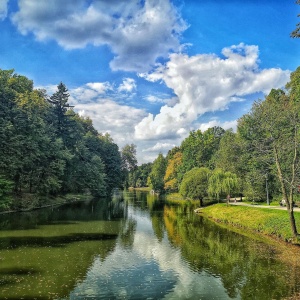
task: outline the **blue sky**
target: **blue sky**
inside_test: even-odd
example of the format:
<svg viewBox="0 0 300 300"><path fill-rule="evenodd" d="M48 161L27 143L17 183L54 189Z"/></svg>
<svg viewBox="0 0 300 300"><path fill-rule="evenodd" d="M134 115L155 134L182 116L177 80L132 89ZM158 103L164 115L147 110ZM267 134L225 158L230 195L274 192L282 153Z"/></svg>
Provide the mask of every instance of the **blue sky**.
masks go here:
<svg viewBox="0 0 300 300"><path fill-rule="evenodd" d="M225 129L236 128L237 119L249 111L254 100L261 98L273 88L282 88L289 79L290 73L300 66L300 40L289 38L299 20L300 7L292 0L138 0L0 0L0 69L10 69L33 80L37 88L45 88L50 96L62 80L70 91L70 101L81 115L90 117L99 132L108 132L121 149L126 144L136 143L138 163L153 161L160 152L164 154L173 147L180 144L190 131L198 129L204 130L212 126L221 126Z"/></svg>

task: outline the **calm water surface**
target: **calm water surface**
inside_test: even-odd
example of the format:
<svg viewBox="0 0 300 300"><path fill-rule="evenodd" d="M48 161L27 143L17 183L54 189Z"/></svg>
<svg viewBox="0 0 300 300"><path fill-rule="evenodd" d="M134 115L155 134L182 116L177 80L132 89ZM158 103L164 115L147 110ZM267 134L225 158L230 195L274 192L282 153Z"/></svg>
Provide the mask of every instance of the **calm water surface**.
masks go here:
<svg viewBox="0 0 300 300"><path fill-rule="evenodd" d="M256 299L261 300L282 299L300 293L300 276L299 266L292 264L286 264L275 258L279 250L271 246L220 227L205 219L194 214L192 207L167 203L163 200L144 192L123 192L111 199L72 204L57 208L40 210L28 213L0 216L0 299L231 299Z"/></svg>

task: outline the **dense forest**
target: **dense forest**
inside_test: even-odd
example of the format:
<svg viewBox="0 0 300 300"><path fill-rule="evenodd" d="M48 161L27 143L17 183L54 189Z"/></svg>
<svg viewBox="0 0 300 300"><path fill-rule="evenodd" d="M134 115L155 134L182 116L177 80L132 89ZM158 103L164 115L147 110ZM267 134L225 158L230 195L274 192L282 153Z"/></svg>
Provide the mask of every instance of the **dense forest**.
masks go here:
<svg viewBox="0 0 300 300"><path fill-rule="evenodd" d="M18 209L26 206L25 202L29 195L39 195L50 196L63 195L69 193L88 193L94 196L106 195L111 189L122 185L124 178L124 173L122 161L122 153L109 135L97 132L92 123L91 119L82 117L75 113L72 106L68 102L69 95L66 87L63 83L59 84L55 93L49 97L44 90L33 89L33 82L26 77L16 74L11 70L0 70L0 151L1 155L0 166L0 208L5 210L10 209Z"/></svg>

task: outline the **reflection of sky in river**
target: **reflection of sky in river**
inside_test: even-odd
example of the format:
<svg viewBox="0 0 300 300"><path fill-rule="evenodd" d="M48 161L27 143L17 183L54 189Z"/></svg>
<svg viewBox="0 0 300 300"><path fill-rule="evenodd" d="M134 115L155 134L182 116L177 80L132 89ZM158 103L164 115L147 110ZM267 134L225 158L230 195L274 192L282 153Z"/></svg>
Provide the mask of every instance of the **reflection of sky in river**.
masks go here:
<svg viewBox="0 0 300 300"><path fill-rule="evenodd" d="M70 295L70 299L211 299L230 299L225 290L220 279L209 274L203 271L199 273L192 271L189 265L182 257L179 249L174 248L165 237L160 243L154 235L150 218L149 213L140 211L135 208L129 207L128 215L136 221L136 230L134 236L134 241L131 249L124 249L119 242L113 252L103 261L99 258L95 259L84 280L76 286ZM239 295L236 299L240 299Z"/></svg>

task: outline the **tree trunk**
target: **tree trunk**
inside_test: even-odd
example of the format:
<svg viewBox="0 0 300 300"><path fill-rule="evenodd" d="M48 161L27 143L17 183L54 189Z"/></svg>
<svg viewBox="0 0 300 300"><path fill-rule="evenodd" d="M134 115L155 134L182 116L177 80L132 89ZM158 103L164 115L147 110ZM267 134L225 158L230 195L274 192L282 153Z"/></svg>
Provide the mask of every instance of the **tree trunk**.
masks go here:
<svg viewBox="0 0 300 300"><path fill-rule="evenodd" d="M284 179L282 173L281 166L279 160L278 154L276 146L274 146L274 152L276 165L278 173L279 181L280 181L283 198L286 202L287 208L289 215L290 219L290 223L293 236L296 238L298 235L295 219L294 214L293 207L293 203L292 190L289 198L288 196L287 189L285 185Z"/></svg>
<svg viewBox="0 0 300 300"><path fill-rule="evenodd" d="M289 211L289 215L291 227L292 232L294 237L297 237L298 236L298 232L297 231L295 219L293 209L293 205L292 205L290 210Z"/></svg>
<svg viewBox="0 0 300 300"><path fill-rule="evenodd" d="M200 205L200 207L203 207L203 198L201 198L199 199Z"/></svg>

